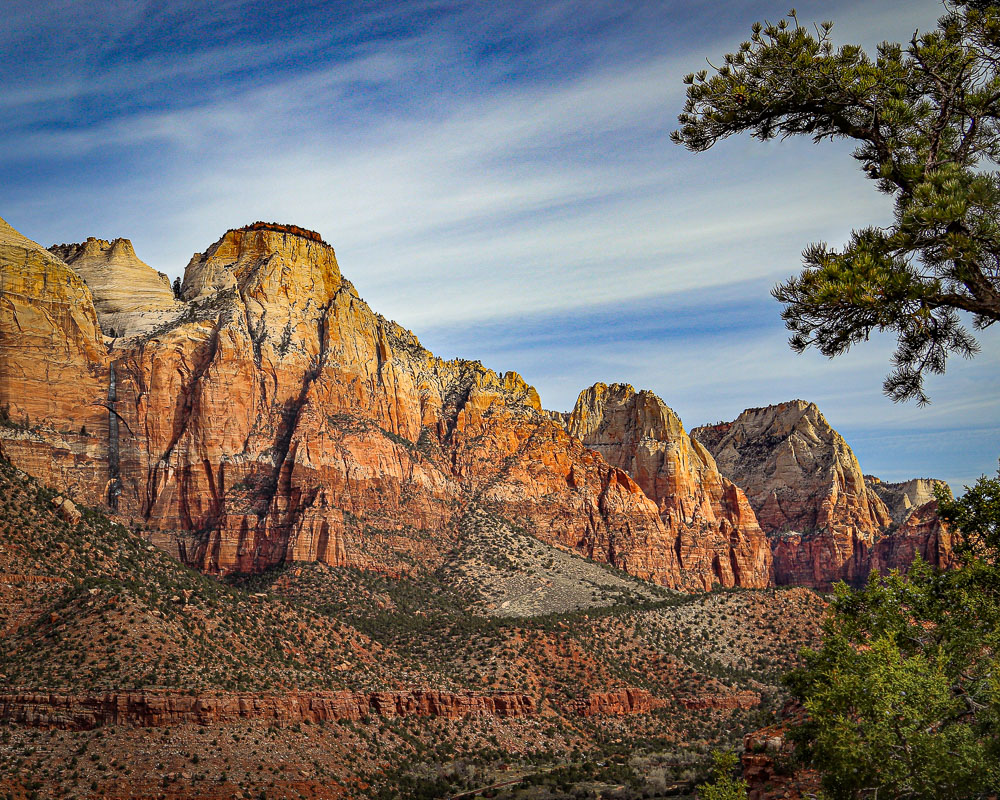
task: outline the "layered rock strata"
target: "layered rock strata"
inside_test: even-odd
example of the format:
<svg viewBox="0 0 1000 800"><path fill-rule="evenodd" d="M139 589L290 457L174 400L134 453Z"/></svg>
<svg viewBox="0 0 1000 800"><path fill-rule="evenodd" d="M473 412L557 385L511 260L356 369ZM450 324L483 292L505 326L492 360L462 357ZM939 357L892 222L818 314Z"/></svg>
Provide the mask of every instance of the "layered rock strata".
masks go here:
<svg viewBox="0 0 1000 800"><path fill-rule="evenodd" d="M663 701L655 697L647 690L636 688L626 688L624 689L591 693L585 697L576 699L564 709L569 713L584 717L603 716L623 716L648 713L665 705Z"/></svg>
<svg viewBox="0 0 1000 800"><path fill-rule="evenodd" d="M349 691L305 692L280 695L242 693L188 694L177 691L113 692L94 694L73 694L38 692L0 695L0 719L6 722L44 728L86 730L109 725L127 725L139 727L160 727L185 724L216 725L245 720L260 721L278 726L346 720L359 721L371 716L392 717L426 716L456 719L473 716L491 716L504 718L532 716L538 711L531 696L511 693L479 694L416 690L411 691L355 692Z"/></svg>
<svg viewBox="0 0 1000 800"><path fill-rule="evenodd" d="M4 429L3 446L14 464L60 488L67 482L51 440L55 432L79 426L79 407L96 409L87 422L97 434L87 467L101 480L75 481L67 494L92 503L115 497L121 514L146 526L153 540L191 565L215 573L259 571L286 561L315 561L398 573L439 562L457 534L457 518L472 505L495 507L539 538L668 586L696 585L682 576L673 541L654 504L628 475L582 444L541 410L537 393L514 373L499 375L473 361L442 361L426 351L412 333L372 312L340 272L334 251L317 237L290 227L260 224L229 232L188 265L183 285L184 315L149 334L116 341L110 352L103 346L89 289L76 272L34 244L27 263L23 243L4 260L4 269L37 286L16 311L25 320L56 304L64 316L47 321L39 337L58 342L68 351L66 377L53 370L39 372L22 349L23 338L4 337L2 358L25 367L0 374L0 395L56 403L41 416L40 440L31 448L15 444L21 433ZM0 325L25 326L7 310Z"/></svg>
<svg viewBox="0 0 1000 800"><path fill-rule="evenodd" d="M631 385L598 383L581 392L572 413L564 420L567 430L605 458L612 465L627 472L649 498L653 500L675 545L681 570L700 588L710 589L713 584L761 588L771 584L771 554L769 544L742 489L721 475L709 450L687 435L678 416L650 391L636 391Z"/></svg>
<svg viewBox="0 0 1000 800"><path fill-rule="evenodd" d="M897 483L884 482L874 476L866 475L865 479L867 484L884 502L893 520L898 523L902 523L915 511L926 504L935 500L935 489L940 488L946 488L947 484L939 480L928 478L919 478Z"/></svg>
<svg viewBox="0 0 1000 800"><path fill-rule="evenodd" d="M827 590L839 579L856 585L864 581L872 569L906 568L915 552L930 555L931 564L946 566L951 562L951 537L928 520L934 509L929 508L907 533L892 531L893 523L905 519L906 505L922 499L930 482L913 482L903 485L880 485L864 476L855 454L813 403L799 400L745 411L734 421L696 428L690 434L712 453L721 472L744 489L762 527L771 537L775 582L780 585L800 585ZM882 497L892 501L892 512Z"/></svg>
<svg viewBox="0 0 1000 800"><path fill-rule="evenodd" d="M94 308L92 296L85 282L69 267L38 244L24 237L0 218L0 446L5 454L27 471L44 477L49 484L97 500L103 499L108 480L104 456L109 412L105 406L109 360Z"/></svg>
<svg viewBox="0 0 1000 800"><path fill-rule="evenodd" d="M90 237L83 243L54 245L48 250L67 264L84 280L91 292L98 319L105 334L111 337L128 337L150 332L177 319L187 308L175 299L168 276L154 270L137 257L131 241L121 238L110 241Z"/></svg>

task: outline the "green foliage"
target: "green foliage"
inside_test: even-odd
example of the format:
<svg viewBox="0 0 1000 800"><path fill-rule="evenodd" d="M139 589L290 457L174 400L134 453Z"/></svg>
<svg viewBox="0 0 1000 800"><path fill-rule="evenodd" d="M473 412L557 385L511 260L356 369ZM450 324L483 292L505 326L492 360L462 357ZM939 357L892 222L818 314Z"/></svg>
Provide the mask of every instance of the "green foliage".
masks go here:
<svg viewBox="0 0 1000 800"><path fill-rule="evenodd" d="M936 492L940 516L959 537L958 552L968 558L979 558L995 566L1000 566L1000 470L996 478L981 477L974 486L968 487L960 500L953 500L948 492L940 489Z"/></svg>
<svg viewBox="0 0 1000 800"><path fill-rule="evenodd" d="M1000 319L1000 176L987 168L1000 158L1000 8L993 4L947 0L936 30L915 37L906 45L884 42L873 58L855 44L834 49L829 21L811 29L800 25L794 11L777 23L754 24L751 36L710 75L706 69L686 77L687 100L672 139L698 153L732 134L749 133L760 140L803 134L815 139L850 139L857 143L853 156L880 191L895 197L895 221L890 227L856 230L844 250L837 251L820 242L804 250L805 271L773 289L796 352L812 346L829 357L840 355L878 330L898 336L893 369L883 388L892 399L928 401L922 387L924 373L943 373L948 355L974 356L979 345L960 320L959 311L971 313L973 326L981 329Z"/></svg>
<svg viewBox="0 0 1000 800"><path fill-rule="evenodd" d="M1000 568L971 554L962 569L937 573L918 558L906 576L895 573L884 579L874 573L864 590L853 592L840 583L825 626L822 648L804 653L805 664L785 679L793 694L801 700L808 717L792 734L804 759L820 770L824 786L833 798L888 797L972 798L989 796L1000 784ZM995 505L978 517L979 500L975 497L951 502L953 515L961 515L971 530L982 531L1000 520Z"/></svg>
<svg viewBox="0 0 1000 800"><path fill-rule="evenodd" d="M713 755L713 765L711 771L711 782L698 786L698 796L700 800L747 800L747 785L745 781L733 777L738 765L738 760L735 753L716 751Z"/></svg>

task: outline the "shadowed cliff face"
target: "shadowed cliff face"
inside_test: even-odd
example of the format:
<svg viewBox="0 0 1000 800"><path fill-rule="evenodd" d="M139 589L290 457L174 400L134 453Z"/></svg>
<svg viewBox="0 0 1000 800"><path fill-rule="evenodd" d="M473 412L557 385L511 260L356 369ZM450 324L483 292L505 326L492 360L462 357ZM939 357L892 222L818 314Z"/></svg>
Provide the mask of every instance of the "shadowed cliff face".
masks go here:
<svg viewBox="0 0 1000 800"><path fill-rule="evenodd" d="M715 583L725 586L763 587L771 584L771 549L742 490L720 474L710 453L687 435L677 415L654 394L645 390L637 393L631 385L598 383L582 392L565 425L570 433L601 454L609 463L627 472L656 504L661 517L674 542L683 571L707 590Z"/></svg>
<svg viewBox="0 0 1000 800"><path fill-rule="evenodd" d="M149 526L155 541L190 564L211 572L258 571L287 560L315 561L402 573L419 564L434 567L455 541L458 519L472 505L489 505L526 526L534 535L668 586L684 586L672 542L654 504L628 476L573 438L541 411L537 393L513 372L500 376L476 362L444 361L427 352L410 332L372 312L341 274L333 250L317 238L274 225L230 232L188 265L183 285L184 316L145 335L115 339L107 353L94 323L93 302L85 297L67 305L88 309L93 346L73 349L74 363L97 377L79 388L85 397L107 404L109 367L115 370L117 399L111 405L120 419L120 512ZM43 444L32 461L10 456L47 481L54 478ZM106 434L87 461L93 472L110 475ZM48 269L62 270L85 296L87 288L66 265L41 250ZM51 373L39 377L39 395L59 395L63 385ZM91 501L106 500L106 486L80 486L82 496ZM71 412L56 409L45 423L55 428L67 425ZM20 358L16 341L4 345L9 358ZM42 291L33 303L49 303Z"/></svg>
<svg viewBox="0 0 1000 800"><path fill-rule="evenodd" d="M772 538L775 582L781 585L804 585L827 590L837 579L856 584L864 581L872 569L886 570L909 565L916 550L922 552L934 565L947 566L951 560L950 537L928 521L936 516L932 507L923 508L924 524L906 524L915 502L926 501L927 487L933 481L878 486L877 479L866 479L853 452L814 404L800 400L744 411L735 421L693 429L692 436L713 453L721 472L744 489L762 527ZM904 524L897 533L891 529L892 522ZM882 497L893 499L892 514ZM894 491L901 496L889 498Z"/></svg>

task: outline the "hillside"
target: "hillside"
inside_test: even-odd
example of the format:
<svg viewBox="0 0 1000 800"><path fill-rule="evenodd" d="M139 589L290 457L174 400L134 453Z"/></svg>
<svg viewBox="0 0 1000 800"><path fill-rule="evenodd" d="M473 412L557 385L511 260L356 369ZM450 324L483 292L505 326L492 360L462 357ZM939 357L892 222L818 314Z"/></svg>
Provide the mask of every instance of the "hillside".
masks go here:
<svg viewBox="0 0 1000 800"><path fill-rule="evenodd" d="M782 697L776 679L802 645L813 641L822 602L803 590L681 595L666 593L583 559L575 569L587 588L574 592L587 609L522 617L480 608L480 595L468 594L455 565L477 568L459 546L441 569L400 577L306 563L227 584L184 567L148 544L142 534L84 506L79 523L69 524L51 502L56 493L0 460L0 581L5 597L0 658L0 790L58 796L64 791L91 796L233 796L241 788L275 787L294 796L376 795L407 781L433 780L456 790L494 775L549 770L583 780L596 759L627 753L638 765L626 770L637 787L691 775L712 743L736 743L743 731L767 719ZM550 558L527 552L531 562L568 557L553 549ZM359 754L347 766L344 753Z"/></svg>

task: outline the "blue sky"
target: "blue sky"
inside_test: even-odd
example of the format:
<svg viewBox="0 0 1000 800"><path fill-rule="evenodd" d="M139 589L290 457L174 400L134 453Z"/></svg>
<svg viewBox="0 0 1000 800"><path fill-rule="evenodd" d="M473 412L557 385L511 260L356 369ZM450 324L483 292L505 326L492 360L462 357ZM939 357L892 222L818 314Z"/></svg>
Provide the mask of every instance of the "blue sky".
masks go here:
<svg viewBox="0 0 1000 800"><path fill-rule="evenodd" d="M516 369L537 387L547 408L568 409L581 389L597 380L626 382L656 390L689 426L736 416L743 408L799 397L815 401L854 447L865 470L891 480L932 474L959 486L996 469L1000 446L1000 335L982 336L983 354L971 362L952 361L946 377L930 380L932 406L894 405L879 393L893 342L878 339L837 360L791 353L769 288L798 269L802 247L815 239L841 245L853 227L890 220L890 206L857 171L845 143L724 141L707 153L694 155L667 141L683 102L682 76L738 45L755 20L781 17L788 3L752 2L364 2L103 2L6 0L0 49L0 216L45 245L97 237L131 237L141 258L172 276L228 228L261 218L314 227L336 247L342 269L374 308L410 328L438 355L477 358L496 370ZM801 21L833 20L839 41L904 40L933 24L942 6L929 0L854 2L796 3Z"/></svg>

